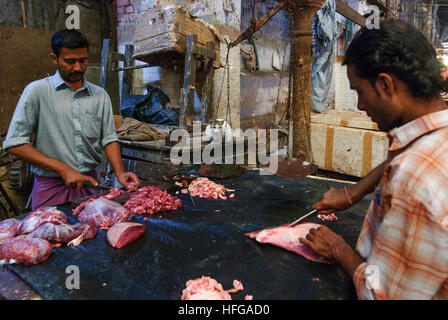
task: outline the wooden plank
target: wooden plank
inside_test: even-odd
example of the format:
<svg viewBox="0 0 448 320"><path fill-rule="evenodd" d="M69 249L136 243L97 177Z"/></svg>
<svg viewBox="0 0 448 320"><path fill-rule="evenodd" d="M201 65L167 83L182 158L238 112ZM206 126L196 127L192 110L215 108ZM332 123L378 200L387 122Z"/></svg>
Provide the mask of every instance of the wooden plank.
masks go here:
<svg viewBox="0 0 448 320"><path fill-rule="evenodd" d="M217 35L201 20L192 17L183 9L179 7L155 7L151 9L141 12L137 16L137 22L135 34L134 58L150 63L152 65L163 64L157 60L167 53L177 53L183 55L186 53L187 34L194 34L198 36L197 45L202 48L206 48L207 42L217 42L215 49L216 55L214 62L215 67L219 67L219 43ZM172 64L178 62L176 59Z"/></svg>
<svg viewBox="0 0 448 320"><path fill-rule="evenodd" d="M189 125L188 117L194 114L194 96L196 80L196 57L193 52L195 47L197 43L197 34L187 34L187 44L185 58L184 76L183 91L183 104L181 109L181 113L180 126L183 127Z"/></svg>
<svg viewBox="0 0 448 320"><path fill-rule="evenodd" d="M345 3L341 0L336 0L336 12L351 20L356 23L362 27L366 26L366 18L365 18L360 14Z"/></svg>
<svg viewBox="0 0 448 320"><path fill-rule="evenodd" d="M50 42L54 31L0 25L0 47L2 50L0 61L0 71L3 81L0 81L0 133L7 131L16 106L23 91L26 86L33 81L52 75L56 72L56 67L52 62L50 55L52 51Z"/></svg>

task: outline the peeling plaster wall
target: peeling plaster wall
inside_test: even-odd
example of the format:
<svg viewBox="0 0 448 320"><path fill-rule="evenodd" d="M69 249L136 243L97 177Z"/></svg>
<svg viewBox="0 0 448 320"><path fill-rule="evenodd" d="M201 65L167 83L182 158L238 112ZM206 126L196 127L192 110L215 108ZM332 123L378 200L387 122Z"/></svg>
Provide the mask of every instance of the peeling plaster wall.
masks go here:
<svg viewBox="0 0 448 320"><path fill-rule="evenodd" d="M291 35L290 28L290 15L286 10L281 10L266 23L259 31L254 34L253 41L258 58L258 70L253 72L250 69L249 62L249 58L247 54L241 52L241 125L243 129L256 126L262 126L272 125L275 112L279 120L282 116L287 103L288 92ZM241 31L244 31L250 24L252 17L252 1L242 1ZM260 9L260 16L262 16L279 3L273 0L267 0L261 3ZM250 41L246 40L241 43L241 47L246 51L252 51L253 47ZM258 2L255 7L255 17L258 18ZM275 65L272 61L276 61Z"/></svg>
<svg viewBox="0 0 448 320"><path fill-rule="evenodd" d="M223 30L232 30L232 34L238 34L240 30L241 10L241 0L117 0L118 14L118 36L119 52L124 52L124 45L134 43L136 18L138 13L150 9L155 6L178 5L184 8L187 12L208 22L221 26ZM152 67L150 68L138 69L134 71L134 77L133 94L146 94L146 84L158 85L170 98L172 106L181 106L181 93L183 82L183 70L168 70L162 67ZM215 70L212 84L211 107L214 118L225 117L227 110L227 72L224 66L227 55L227 48L226 44L221 44L220 60L222 64L221 68ZM229 55L230 84L231 90L229 95L231 121L233 128L239 128L240 122L240 80L239 76L240 66L240 57L239 46L230 50ZM231 41L233 36L229 36Z"/></svg>

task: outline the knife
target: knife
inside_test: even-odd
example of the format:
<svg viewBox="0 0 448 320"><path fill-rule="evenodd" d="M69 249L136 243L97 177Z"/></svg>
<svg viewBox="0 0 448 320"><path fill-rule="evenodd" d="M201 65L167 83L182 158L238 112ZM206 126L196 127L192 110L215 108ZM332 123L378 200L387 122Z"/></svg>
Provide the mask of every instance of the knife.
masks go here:
<svg viewBox="0 0 448 320"><path fill-rule="evenodd" d="M84 182L83 185L83 187L94 188L108 191L112 189L113 187L102 185L99 184L96 186L89 182Z"/></svg>
<svg viewBox="0 0 448 320"><path fill-rule="evenodd" d="M303 220L309 216L319 211L317 210L312 210L312 211L308 213L296 220L290 224L289 223L288 227L292 227L296 225Z"/></svg>

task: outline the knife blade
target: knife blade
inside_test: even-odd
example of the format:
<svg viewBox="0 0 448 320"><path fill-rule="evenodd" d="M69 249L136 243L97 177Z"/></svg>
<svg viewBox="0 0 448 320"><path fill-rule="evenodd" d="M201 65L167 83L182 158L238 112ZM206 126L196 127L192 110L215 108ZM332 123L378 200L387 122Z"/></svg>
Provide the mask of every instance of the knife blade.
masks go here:
<svg viewBox="0 0 448 320"><path fill-rule="evenodd" d="M318 212L318 210L313 210L303 216L299 218L290 224L289 223L288 227L292 227L296 225L303 220L309 216L313 214Z"/></svg>
<svg viewBox="0 0 448 320"><path fill-rule="evenodd" d="M104 190L106 190L107 191L112 189L113 187L97 184L99 185L96 185L96 186L89 182L84 182L83 185L84 187L93 188Z"/></svg>

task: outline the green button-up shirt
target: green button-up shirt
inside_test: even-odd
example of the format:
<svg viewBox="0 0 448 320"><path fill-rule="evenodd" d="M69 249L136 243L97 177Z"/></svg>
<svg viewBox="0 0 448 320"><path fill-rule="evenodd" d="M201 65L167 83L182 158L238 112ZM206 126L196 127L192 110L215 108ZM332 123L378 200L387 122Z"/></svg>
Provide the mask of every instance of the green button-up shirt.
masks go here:
<svg viewBox="0 0 448 320"><path fill-rule="evenodd" d="M102 157L102 151L107 144L118 140L116 134L110 97L105 90L91 83L84 79L82 86L75 92L61 77L58 71L52 76L32 82L25 89L16 107L8 132L6 139L3 143L3 149L30 143L31 132L35 135L33 146L45 155L63 162L82 173L90 171L99 165ZM48 171L35 167L31 167L31 171L40 176L58 177L56 173Z"/></svg>

